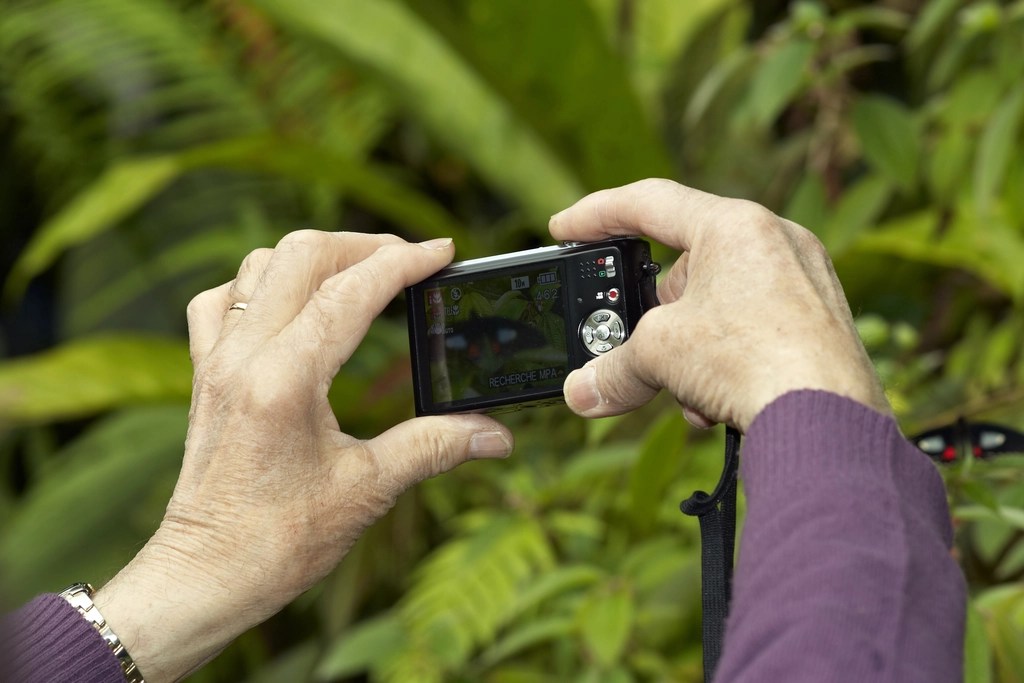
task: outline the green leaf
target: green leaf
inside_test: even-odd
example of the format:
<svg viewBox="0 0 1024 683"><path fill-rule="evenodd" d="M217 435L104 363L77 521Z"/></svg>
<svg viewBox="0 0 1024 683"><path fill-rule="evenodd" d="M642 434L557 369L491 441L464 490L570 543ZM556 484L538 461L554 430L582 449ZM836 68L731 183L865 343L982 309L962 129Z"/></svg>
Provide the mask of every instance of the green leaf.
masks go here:
<svg viewBox="0 0 1024 683"><path fill-rule="evenodd" d="M396 615L386 614L359 623L336 638L328 647L315 670L314 679L326 681L352 676L374 669L393 657L406 646L406 634Z"/></svg>
<svg viewBox="0 0 1024 683"><path fill-rule="evenodd" d="M13 267L5 286L5 298L9 301L20 297L31 279L49 267L63 251L72 246L83 243L134 212L176 178L181 170L179 161L173 157L158 157L147 159L130 159L116 163L80 194L67 206L40 227Z"/></svg>
<svg viewBox="0 0 1024 683"><path fill-rule="evenodd" d="M947 132L939 138L930 161L928 179L933 201L946 206L955 203L959 194L960 186L969 175L967 172L974 145L974 139L962 128L958 127Z"/></svg>
<svg viewBox="0 0 1024 683"><path fill-rule="evenodd" d="M514 619L525 612L542 604L547 600L560 595L566 592L590 585L601 579L604 574L600 569L587 565L570 565L557 568L539 577L532 583L522 589L509 611L509 618Z"/></svg>
<svg viewBox="0 0 1024 683"><path fill-rule="evenodd" d="M968 480L960 483L960 489L964 495L974 502L997 513L999 512L999 506L995 494L990 486L983 482L978 480Z"/></svg>
<svg viewBox="0 0 1024 683"><path fill-rule="evenodd" d="M991 649L983 620L972 600L968 605L965 639L964 664L964 683L992 683L992 660Z"/></svg>
<svg viewBox="0 0 1024 683"><path fill-rule="evenodd" d="M925 211L905 215L884 225L877 230L861 236L854 246L858 251L866 253L884 253L919 262L966 270L975 274L1009 296L1018 299L1024 296L1024 273L1019 266L1024 260L1024 243L1019 234L997 217L982 222L961 209L940 236L937 230L941 219L937 212Z"/></svg>
<svg viewBox="0 0 1024 683"><path fill-rule="evenodd" d="M509 515L499 515L465 535L443 545L420 567L417 579L400 606L400 619L416 646L407 652L414 659L421 656L454 670L466 662L477 644L491 641L500 627L507 623L522 586L554 565L552 550L543 529L532 519Z"/></svg>
<svg viewBox="0 0 1024 683"><path fill-rule="evenodd" d="M189 169L210 167L229 168L241 171L261 172L309 184L320 183L345 192L353 201L410 230L419 238L452 237L460 247L472 254L479 252L478 240L475 235L461 225L440 205L425 195L390 178L382 169L348 157L304 143L268 137L256 137L233 140L187 151L181 155L183 166Z"/></svg>
<svg viewBox="0 0 1024 683"><path fill-rule="evenodd" d="M129 410L101 421L57 456L61 466L53 468L30 492L0 536L0 568L5 578L5 591L11 599L24 600L37 593L52 590L87 576L99 584L119 570L154 530L161 517L180 465L189 409L183 406L155 406Z"/></svg>
<svg viewBox="0 0 1024 683"><path fill-rule="evenodd" d="M673 170L665 150L646 117L623 58L605 38L598 19L586 0L531 3L488 0L464 0L442 3L433 0L405 0L447 38L450 45L496 93L524 126L536 132L544 144L592 190L602 189L653 176L672 176ZM660 13L659 26L666 29L669 22L695 22L712 6L726 0L693 0L684 7ZM636 11L636 23L642 22L645 13L658 10L646 3ZM638 45L637 50L646 52L653 44Z"/></svg>
<svg viewBox="0 0 1024 683"><path fill-rule="evenodd" d="M785 43L760 64L754 75L750 91L744 106L748 115L756 126L766 126L773 122L798 92L805 81L808 66L814 54L814 42L804 39L794 39Z"/></svg>
<svg viewBox="0 0 1024 683"><path fill-rule="evenodd" d="M995 656L999 676L998 680L1002 683L1024 683L1024 631L1014 621L1009 609L1003 608L996 608L993 612L988 622L990 640Z"/></svg>
<svg viewBox="0 0 1024 683"><path fill-rule="evenodd" d="M806 174L801 180L783 213L785 217L799 224L821 237L823 233L829 209L828 197L824 182L819 174L812 172Z"/></svg>
<svg viewBox="0 0 1024 683"><path fill-rule="evenodd" d="M750 64L754 57L754 53L749 48L743 46L731 52L712 67L696 88L686 107L684 115L684 122L688 128L693 128L702 120L716 98L734 78L738 77Z"/></svg>
<svg viewBox="0 0 1024 683"><path fill-rule="evenodd" d="M674 409L665 413L648 431L644 438L638 459L632 470L630 478L630 515L639 529L646 530L653 525L667 489L671 483L683 457L683 448L687 432L687 424L680 411Z"/></svg>
<svg viewBox="0 0 1024 683"><path fill-rule="evenodd" d="M933 37L952 17L964 0L931 0L924 7L918 16L906 38L906 44L909 51L915 51L919 49Z"/></svg>
<svg viewBox="0 0 1024 683"><path fill-rule="evenodd" d="M533 220L546 222L549 216L576 201L584 193L580 182L534 132L520 121L505 103L428 24L397 0L256 0L270 16L298 32L316 38L380 75L384 82L438 140L470 161L488 182L521 204Z"/></svg>
<svg viewBox="0 0 1024 683"><path fill-rule="evenodd" d="M872 351L876 350L886 344L890 338L890 327L887 321L881 316L869 313L857 317L854 322L857 330L862 342L867 350Z"/></svg>
<svg viewBox="0 0 1024 683"><path fill-rule="evenodd" d="M52 264L62 251L114 227L120 220L159 193L176 177L184 172L213 167L268 174L306 184L327 186L346 193L357 203L408 229L419 238L452 237L465 255L477 255L481 250L477 236L458 223L441 205L424 195L393 180L381 169L319 147L268 137L250 137L199 147L161 158L120 162L82 193L37 232L15 266L6 286L8 296L19 296L30 279Z"/></svg>
<svg viewBox="0 0 1024 683"><path fill-rule="evenodd" d="M861 144L864 155L872 165L906 190L912 190L916 182L920 144L918 130L910 112L901 104L891 99L877 96L867 96L859 99L853 109L853 124Z"/></svg>
<svg viewBox="0 0 1024 683"><path fill-rule="evenodd" d="M603 667L608 668L617 663L622 655L633 626L634 608L632 594L624 587L620 587L607 593L599 593L583 606L578 615L578 622L582 637L591 656Z"/></svg>
<svg viewBox="0 0 1024 683"><path fill-rule="evenodd" d="M847 250L864 231L873 226L888 204L893 193L893 185L890 179L882 175L874 174L857 181L846 190L822 233L822 242L834 259Z"/></svg>
<svg viewBox="0 0 1024 683"><path fill-rule="evenodd" d="M631 65L632 79L650 111L656 112L661 104L658 100L663 94L673 75L673 67L695 39L707 28L708 20L736 4L733 0L689 0L685 3L674 0L646 0L635 5L633 23Z"/></svg>
<svg viewBox="0 0 1024 683"><path fill-rule="evenodd" d="M604 536L606 523L598 517L583 513L561 510L555 510L548 514L545 520L546 525L555 533L566 536L575 536L598 540Z"/></svg>
<svg viewBox="0 0 1024 683"><path fill-rule="evenodd" d="M988 120L1004 93L1004 85L997 73L991 69L976 69L959 77L952 86L947 99L941 104L940 117L947 125L960 126L982 124Z"/></svg>
<svg viewBox="0 0 1024 683"><path fill-rule="evenodd" d="M509 633L491 646L481 654L480 661L485 666L491 666L522 651L548 641L567 637L576 631L576 624L572 618L556 616L532 620Z"/></svg>
<svg viewBox="0 0 1024 683"><path fill-rule="evenodd" d="M994 511L982 505L974 506L958 506L952 510L953 517L965 521L977 521L981 520L992 521L1000 521L1014 528L1024 530L1024 510L1005 506L1000 506Z"/></svg>
<svg viewBox="0 0 1024 683"><path fill-rule="evenodd" d="M109 335L76 340L45 352L0 363L0 424L48 421L86 416L125 405L156 401L188 401L191 395L192 370L187 343L178 340L134 335Z"/></svg>
<svg viewBox="0 0 1024 683"><path fill-rule="evenodd" d="M1024 85L1013 90L997 108L990 120L980 140L974 172L975 200L979 213L983 215L988 212L993 198L998 192L1005 178L1013 152L1017 149L1022 115L1024 111Z"/></svg>
<svg viewBox="0 0 1024 683"><path fill-rule="evenodd" d="M308 680L319 655L319 643L312 640L291 648L262 667L247 683L294 683Z"/></svg>

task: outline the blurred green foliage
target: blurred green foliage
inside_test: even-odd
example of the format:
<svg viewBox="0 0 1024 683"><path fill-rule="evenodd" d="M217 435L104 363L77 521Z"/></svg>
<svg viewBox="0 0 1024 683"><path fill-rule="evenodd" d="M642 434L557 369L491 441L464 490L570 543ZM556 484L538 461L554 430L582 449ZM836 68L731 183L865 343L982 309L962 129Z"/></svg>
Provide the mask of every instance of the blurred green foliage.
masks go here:
<svg viewBox="0 0 1024 683"><path fill-rule="evenodd" d="M0 134L7 159L0 197L0 230L33 232L5 281L5 301L14 305L41 273L53 281L58 343L52 350L0 362L0 560L6 592L16 601L81 580L104 581L127 560L158 524L178 467L191 386L183 314L191 295L229 279L246 253L298 228L393 231L411 239L453 235L461 258L544 243L547 217L590 191L651 176L668 176L713 192L752 199L813 230L828 247L905 433L967 417L1024 427L1024 1L956 0L754 2L750 0L373 0L0 0ZM365 536L333 574L280 615L246 635L190 681L541 682L701 681L698 529L675 503L718 476L722 433L690 433L672 402L664 396L633 415L585 423L558 407L508 416L519 445L510 461L471 464L417 487ZM972 590L965 671L968 682L1024 682L1024 460L1010 456L943 468L958 529L956 552ZM367 437L412 414L405 327L398 308L385 312L330 394L343 429ZM38 207L39 219L24 227L26 203Z"/></svg>

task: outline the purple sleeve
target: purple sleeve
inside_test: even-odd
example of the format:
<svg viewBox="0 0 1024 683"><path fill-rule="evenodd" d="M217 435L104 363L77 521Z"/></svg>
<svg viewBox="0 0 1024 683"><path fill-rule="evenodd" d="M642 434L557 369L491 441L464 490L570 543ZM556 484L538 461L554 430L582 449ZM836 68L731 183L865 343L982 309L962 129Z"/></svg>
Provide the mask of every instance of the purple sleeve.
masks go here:
<svg viewBox="0 0 1024 683"><path fill-rule="evenodd" d="M851 400L830 393L805 390L787 394L770 404L753 422L745 440L741 469L748 503L724 645L715 683L848 681L945 683L962 681L966 591L963 576L951 556L952 530L943 483L933 463L902 437L894 420Z"/></svg>
<svg viewBox="0 0 1024 683"><path fill-rule="evenodd" d="M48 593L36 598L20 609L3 618L4 646L6 651L0 665L0 679L14 683L125 683L125 678L117 660L97 630L60 596Z"/></svg>

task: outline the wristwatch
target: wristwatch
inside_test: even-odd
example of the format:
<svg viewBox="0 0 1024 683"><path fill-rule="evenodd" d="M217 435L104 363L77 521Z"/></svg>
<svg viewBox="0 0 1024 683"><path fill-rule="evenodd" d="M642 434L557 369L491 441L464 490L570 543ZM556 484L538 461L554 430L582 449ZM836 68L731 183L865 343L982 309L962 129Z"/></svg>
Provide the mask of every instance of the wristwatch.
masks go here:
<svg viewBox="0 0 1024 683"><path fill-rule="evenodd" d="M85 583L77 583L62 591L59 595L78 611L98 632L110 648L120 665L128 683L145 683L141 673L115 633L111 630L91 599L95 591L92 585Z"/></svg>

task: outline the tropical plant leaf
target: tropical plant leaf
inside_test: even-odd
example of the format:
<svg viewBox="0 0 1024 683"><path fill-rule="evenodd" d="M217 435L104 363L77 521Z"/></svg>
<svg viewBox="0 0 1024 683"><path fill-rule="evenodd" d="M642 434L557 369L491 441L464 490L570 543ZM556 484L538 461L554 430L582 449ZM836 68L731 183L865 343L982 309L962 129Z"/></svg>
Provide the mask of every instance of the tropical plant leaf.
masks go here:
<svg viewBox="0 0 1024 683"><path fill-rule="evenodd" d="M828 199L825 184L818 173L808 173L799 182L782 215L815 233L820 238L824 238L824 231L829 211Z"/></svg>
<svg viewBox="0 0 1024 683"><path fill-rule="evenodd" d="M960 483L960 490L972 501L998 514L999 512L999 504L994 492L991 487L982 481L974 480L970 480Z"/></svg>
<svg viewBox="0 0 1024 683"><path fill-rule="evenodd" d="M916 51L935 36L945 23L951 19L958 8L963 4L964 0L931 0L924 7L914 22L906 38L906 44L909 50Z"/></svg>
<svg viewBox="0 0 1024 683"><path fill-rule="evenodd" d="M911 190L916 183L920 151L920 142L917 126L908 110L902 105L891 99L877 96L866 96L859 99L853 109L853 123L866 158L880 171L905 190Z"/></svg>
<svg viewBox="0 0 1024 683"><path fill-rule="evenodd" d="M947 206L955 203L958 198L959 186L969 174L967 172L974 147L974 141L965 131L958 127L948 132L939 139L935 146L929 165L928 179L933 199L942 205Z"/></svg>
<svg viewBox="0 0 1024 683"><path fill-rule="evenodd" d="M69 247L86 241L129 215L175 179L182 170L179 161L171 156L145 159L127 160L116 163L93 184L75 198L67 207L41 226L12 269L5 286L5 296L9 301L20 297L31 278L48 268L63 251Z"/></svg>
<svg viewBox="0 0 1024 683"><path fill-rule="evenodd" d="M305 183L325 184L345 193L355 202L408 229L419 238L452 237L467 255L475 255L480 250L478 238L459 223L439 204L425 195L392 179L380 168L304 143L265 137L234 140L184 152L181 157L183 166L188 169L210 167L230 168L241 171L261 172Z"/></svg>
<svg viewBox="0 0 1024 683"><path fill-rule="evenodd" d="M854 245L854 249L867 253L884 253L915 261L970 271L1014 299L1024 297L1024 272L1018 267L1024 257L1024 243L1018 233L1002 223L997 216L987 221L976 221L968 211L960 210L941 237L936 230L941 218L934 211L925 211L906 215L880 226L878 230L862 235Z"/></svg>
<svg viewBox="0 0 1024 683"><path fill-rule="evenodd" d="M575 621L569 617L560 617L556 616L533 620L512 631L482 653L480 659L482 664L489 667L523 650L551 640L563 638L575 632L577 628Z"/></svg>
<svg viewBox="0 0 1024 683"><path fill-rule="evenodd" d="M995 111L980 140L974 171L975 200L979 214L984 215L988 212L993 198L999 190L1005 178L1013 153L1018 147L1022 115L1024 115L1024 86L1019 86L1011 92Z"/></svg>
<svg viewBox="0 0 1024 683"><path fill-rule="evenodd" d="M352 0L255 0L260 7L286 26L324 42L380 75L391 88L397 99L416 114L433 136L470 161L485 180L519 203L533 220L546 223L549 216L576 201L584 193L580 182L534 132L515 116L508 106L430 26L397 0L379 0L369 3Z"/></svg>
<svg viewBox="0 0 1024 683"><path fill-rule="evenodd" d="M682 3L671 0L647 0L636 5L633 19L632 50L630 65L633 81L648 111L660 121L659 99L673 75L673 67L692 43L706 27L707 21L727 9L736 6L735 0L692 0Z"/></svg>
<svg viewBox="0 0 1024 683"><path fill-rule="evenodd" d="M803 39L796 39L785 43L760 64L753 77L750 91L744 106L750 119L758 126L766 126L775 120L784 108L793 98L805 82L808 66L814 53L814 42Z"/></svg>
<svg viewBox="0 0 1024 683"><path fill-rule="evenodd" d="M410 657L409 666L451 668L465 663L478 644L492 641L497 630L508 621L516 604L520 588L534 576L551 568L555 562L544 531L531 519L501 515L477 527L471 534L448 542L426 561L400 609L400 618L415 644L398 658ZM388 680L398 680L395 672L407 666L397 662L393 672L389 667Z"/></svg>
<svg viewBox="0 0 1024 683"><path fill-rule="evenodd" d="M308 641L287 651L270 662L254 676L248 679L247 683L295 683L308 680L319 655L319 644L314 641Z"/></svg>
<svg viewBox="0 0 1024 683"><path fill-rule="evenodd" d="M523 588L509 610L508 617L513 619L551 599L569 591L593 584L604 576L604 572L596 567L585 565L569 565L559 567L538 577L535 581Z"/></svg>
<svg viewBox="0 0 1024 683"><path fill-rule="evenodd" d="M0 423L18 423L59 420L89 415L134 403L160 401L188 401L191 394L192 371L187 344L178 340L134 335L109 335L76 340L34 356L18 358L0 363Z"/></svg>
<svg viewBox="0 0 1024 683"><path fill-rule="evenodd" d="M834 259L845 252L863 232L873 225L885 209L893 193L893 182L883 175L873 174L862 179L850 186L841 199L827 223L822 234L822 241Z"/></svg>
<svg viewBox="0 0 1024 683"><path fill-rule="evenodd" d="M581 609L578 615L578 621L581 635L591 656L604 668L609 668L618 662L624 651L629 635L633 628L634 608L632 595L626 587L621 586L609 591L598 592Z"/></svg>
<svg viewBox="0 0 1024 683"><path fill-rule="evenodd" d="M435 202L424 195L391 179L383 172L362 162L305 144L260 137L227 141L159 158L121 161L74 200L38 231L15 265L7 284L8 296L19 296L29 280L47 268L68 247L81 243L109 229L151 199L184 172L213 167L268 174L307 184L325 184L350 195L353 200L408 229L420 238L452 237L465 254L474 255L480 251L478 239Z"/></svg>
<svg viewBox="0 0 1024 683"><path fill-rule="evenodd" d="M549 148L592 190L621 185L650 176L671 177L673 170L663 148L650 127L622 59L603 36L600 25L587 0L562 0L545 4L487 0L461 0L444 4L427 0L405 0L440 31L528 128L535 131ZM671 19L693 21L701 18L694 5L721 4L721 0L688 3L684 11L671 11L657 19L663 28Z"/></svg>
<svg viewBox="0 0 1024 683"><path fill-rule="evenodd" d="M30 492L0 535L0 563L5 579L5 591L11 599L24 600L40 592L52 591L88 575L99 583L120 569L157 527L180 465L189 409L184 405L137 408L104 419L58 455L58 463ZM139 506L140 501L152 500L150 506Z"/></svg>
<svg viewBox="0 0 1024 683"><path fill-rule="evenodd" d="M630 514L638 529L645 532L653 525L664 498L664 494L678 469L682 458L688 426L679 410L670 410L662 415L645 435L639 456L630 476Z"/></svg>
<svg viewBox="0 0 1024 683"><path fill-rule="evenodd" d="M966 521L990 520L995 521L1000 521L1018 529L1024 530L1024 510L1017 508L1005 506L1000 506L994 511L983 505L975 505L973 506L959 506L953 509L952 513L955 518Z"/></svg>
<svg viewBox="0 0 1024 683"><path fill-rule="evenodd" d="M973 602L968 604L965 640L964 665L964 683L992 683L992 658L991 649L984 622Z"/></svg>
<svg viewBox="0 0 1024 683"><path fill-rule="evenodd" d="M406 646L406 633L396 615L389 613L362 622L339 636L335 640L328 648L315 668L314 679L328 681L351 676L381 667Z"/></svg>

